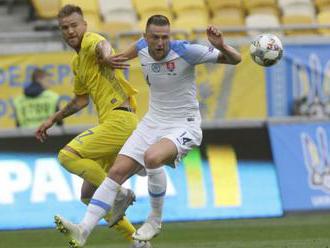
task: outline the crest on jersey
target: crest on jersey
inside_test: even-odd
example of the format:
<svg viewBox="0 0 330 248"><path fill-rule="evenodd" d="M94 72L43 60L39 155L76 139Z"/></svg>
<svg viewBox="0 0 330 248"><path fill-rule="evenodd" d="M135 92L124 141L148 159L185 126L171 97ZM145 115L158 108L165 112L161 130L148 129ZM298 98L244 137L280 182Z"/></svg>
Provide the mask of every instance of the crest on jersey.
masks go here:
<svg viewBox="0 0 330 248"><path fill-rule="evenodd" d="M168 70L168 71L173 72L175 69L175 62L173 61L168 61L170 62L166 62L166 66Z"/></svg>
<svg viewBox="0 0 330 248"><path fill-rule="evenodd" d="M153 64L152 64L151 68L153 72L157 73L160 72L160 64L155 63Z"/></svg>

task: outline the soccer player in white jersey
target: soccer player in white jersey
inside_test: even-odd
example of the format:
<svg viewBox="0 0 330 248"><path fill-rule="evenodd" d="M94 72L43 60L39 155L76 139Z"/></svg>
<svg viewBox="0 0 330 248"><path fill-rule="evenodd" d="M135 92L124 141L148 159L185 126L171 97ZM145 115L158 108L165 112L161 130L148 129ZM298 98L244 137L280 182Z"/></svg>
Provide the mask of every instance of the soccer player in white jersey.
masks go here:
<svg viewBox="0 0 330 248"><path fill-rule="evenodd" d="M150 93L149 110L122 148L114 164L110 169L108 176L94 194L83 220L78 224L73 224L63 218L60 219L70 232L71 237L77 244L84 243L88 236L99 221L112 207L119 188L131 174L139 169L146 169L148 177L148 187L152 210L144 224L137 231L133 237L137 240L150 240L160 232L161 228L163 201L166 190L166 176L163 168L165 164L175 167L185 154L194 147L200 145L202 139L201 120L198 102L196 96L195 65L203 63L211 63L238 64L241 60L240 54L232 47L224 43L223 34L216 28L210 25L205 32L212 47L200 45L178 40L170 41L170 24L167 18L161 15L154 15L148 19L144 37L135 43L122 53L109 59L108 64L115 68L123 58L131 59L139 56L145 78L150 87ZM113 211L120 211L124 213L126 209L117 209Z"/></svg>

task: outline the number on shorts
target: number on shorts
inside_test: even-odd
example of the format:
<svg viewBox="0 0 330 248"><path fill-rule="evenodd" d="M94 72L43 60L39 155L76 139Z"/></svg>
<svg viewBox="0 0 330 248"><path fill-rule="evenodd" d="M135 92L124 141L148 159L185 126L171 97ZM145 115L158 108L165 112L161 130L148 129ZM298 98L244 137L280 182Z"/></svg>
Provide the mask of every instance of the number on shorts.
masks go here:
<svg viewBox="0 0 330 248"><path fill-rule="evenodd" d="M187 145L185 144L189 142L193 139L191 139L183 136L188 133L186 132L185 132L180 135L180 136L182 140L181 144L182 142L182 145Z"/></svg>
<svg viewBox="0 0 330 248"><path fill-rule="evenodd" d="M95 133L91 130L89 129L87 130L85 130L87 131L83 133L75 138L75 140L79 142L81 144L84 142L80 139L82 138L93 134Z"/></svg>

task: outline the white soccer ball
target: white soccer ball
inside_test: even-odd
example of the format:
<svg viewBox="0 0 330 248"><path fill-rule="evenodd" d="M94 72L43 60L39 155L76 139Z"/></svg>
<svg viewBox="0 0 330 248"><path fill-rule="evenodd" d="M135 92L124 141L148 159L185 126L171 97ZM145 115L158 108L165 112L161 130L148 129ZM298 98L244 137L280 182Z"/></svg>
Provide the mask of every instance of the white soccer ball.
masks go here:
<svg viewBox="0 0 330 248"><path fill-rule="evenodd" d="M281 40L275 35L271 34L261 34L257 36L251 41L250 50L250 54L253 60L258 64L262 66L267 66L265 67L271 66L277 63L282 57L283 52L283 48Z"/></svg>

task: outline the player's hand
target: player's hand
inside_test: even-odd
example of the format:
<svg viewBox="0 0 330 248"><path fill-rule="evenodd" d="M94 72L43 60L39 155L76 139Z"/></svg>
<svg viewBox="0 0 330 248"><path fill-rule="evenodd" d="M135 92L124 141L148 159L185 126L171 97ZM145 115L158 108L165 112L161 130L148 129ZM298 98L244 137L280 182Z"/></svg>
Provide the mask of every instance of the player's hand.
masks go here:
<svg viewBox="0 0 330 248"><path fill-rule="evenodd" d="M48 137L47 130L54 125L54 121L50 118L49 119L42 123L38 128L35 133L35 137L41 142L43 143L47 138Z"/></svg>
<svg viewBox="0 0 330 248"><path fill-rule="evenodd" d="M103 64L104 64L112 68L113 69L125 69L129 68L130 64L124 62L128 61L128 58L125 57L121 54L115 54L117 55L110 56L106 58L103 60Z"/></svg>
<svg viewBox="0 0 330 248"><path fill-rule="evenodd" d="M206 31L208 39L211 44L218 49L222 49L224 46L224 42L223 33L218 29L215 26L209 25Z"/></svg>

